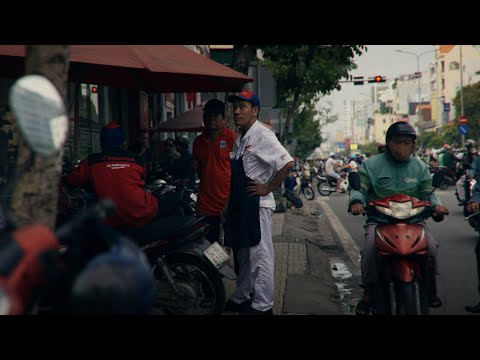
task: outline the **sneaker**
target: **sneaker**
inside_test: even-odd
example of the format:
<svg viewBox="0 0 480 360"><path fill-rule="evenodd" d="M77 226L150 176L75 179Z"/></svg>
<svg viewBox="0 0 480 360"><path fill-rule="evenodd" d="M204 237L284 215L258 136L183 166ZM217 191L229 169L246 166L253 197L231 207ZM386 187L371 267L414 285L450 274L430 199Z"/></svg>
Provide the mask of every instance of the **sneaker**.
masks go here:
<svg viewBox="0 0 480 360"><path fill-rule="evenodd" d="M272 316L273 314L273 310L271 309L264 311L257 310L249 306L250 307L246 308L240 312L240 315L265 315Z"/></svg>
<svg viewBox="0 0 480 360"><path fill-rule="evenodd" d="M472 313L480 313L480 303L477 304L473 306L465 306L465 310Z"/></svg>
<svg viewBox="0 0 480 360"><path fill-rule="evenodd" d="M240 312L245 309L250 307L252 300L248 300L242 303L238 304L230 300L228 300L225 305L224 311L235 312Z"/></svg>

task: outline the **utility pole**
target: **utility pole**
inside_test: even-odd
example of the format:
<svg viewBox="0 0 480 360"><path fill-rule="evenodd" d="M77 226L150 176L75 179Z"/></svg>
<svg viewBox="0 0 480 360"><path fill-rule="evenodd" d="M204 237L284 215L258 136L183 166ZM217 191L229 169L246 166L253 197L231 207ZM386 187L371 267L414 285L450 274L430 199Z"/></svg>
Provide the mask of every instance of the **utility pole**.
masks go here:
<svg viewBox="0 0 480 360"><path fill-rule="evenodd" d="M463 116L464 114L464 110L463 91L463 72L462 53L462 45L459 45L459 49L460 75L460 106L461 114L459 115ZM463 133L461 136L461 143L462 149L465 145L465 136Z"/></svg>

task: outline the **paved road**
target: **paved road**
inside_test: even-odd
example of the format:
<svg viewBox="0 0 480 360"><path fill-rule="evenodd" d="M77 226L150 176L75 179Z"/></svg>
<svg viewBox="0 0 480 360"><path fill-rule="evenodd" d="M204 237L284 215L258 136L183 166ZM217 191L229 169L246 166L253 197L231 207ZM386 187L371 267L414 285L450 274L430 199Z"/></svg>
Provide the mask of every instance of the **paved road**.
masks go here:
<svg viewBox="0 0 480 360"><path fill-rule="evenodd" d="M453 188L443 191L437 189L437 193L451 212L442 223L436 223L430 220L428 222L430 228L440 245L438 258L440 271L440 276L438 280L439 294L444 302L444 307L437 309L432 309L431 314L463 315L468 314L464 309L464 305L476 303L479 299L476 289L477 282L475 268L475 258L474 249L476 245L478 234L464 221L462 211L456 201ZM363 225L365 218L361 216L352 216L346 212L348 198L348 194L334 194L328 197L318 197L319 201L323 202L331 208L357 246L361 248L363 244Z"/></svg>

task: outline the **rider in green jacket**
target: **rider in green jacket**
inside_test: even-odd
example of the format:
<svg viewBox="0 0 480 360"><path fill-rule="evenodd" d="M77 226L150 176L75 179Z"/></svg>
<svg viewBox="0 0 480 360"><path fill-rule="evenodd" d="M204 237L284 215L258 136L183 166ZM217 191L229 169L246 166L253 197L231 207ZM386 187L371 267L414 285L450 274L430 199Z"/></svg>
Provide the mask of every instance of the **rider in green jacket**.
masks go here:
<svg viewBox="0 0 480 360"><path fill-rule="evenodd" d="M361 180L361 191L352 191L349 206L350 210L353 215L363 214L365 205L371 200L375 200L396 194L402 194L430 201L433 206L432 217L440 217L448 214L448 209L442 205L437 195L433 193L431 174L426 164L412 156L415 148L416 133L413 127L407 122L399 121L391 125L387 131L386 136L387 149L385 153L374 156L363 163L358 170ZM361 263L362 279L365 291L363 297L357 305L356 312L359 316L368 314L372 298L372 286L375 281L375 228L380 219L370 216L365 226L365 245L361 253ZM435 257L438 245L426 227L427 231L427 237L429 244L429 254L433 259L433 271L438 274ZM432 283L432 292L430 296L430 307L438 307L443 304L436 294L436 286Z"/></svg>

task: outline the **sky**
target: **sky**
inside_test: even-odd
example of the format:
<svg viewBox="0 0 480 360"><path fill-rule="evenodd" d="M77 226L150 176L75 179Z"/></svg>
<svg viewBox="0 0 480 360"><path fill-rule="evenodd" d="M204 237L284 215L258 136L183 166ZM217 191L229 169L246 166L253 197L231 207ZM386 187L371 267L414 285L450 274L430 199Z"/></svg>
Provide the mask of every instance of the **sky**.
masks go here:
<svg viewBox="0 0 480 360"><path fill-rule="evenodd" d="M387 80L402 75L411 74L417 71L417 58L415 55L396 52L395 50L407 51L419 55L420 72L426 71L429 67L429 63L433 62L435 57L435 45L366 45L367 51L360 56L356 56L354 60L358 67L349 73L353 76L362 76L366 78L378 75L385 76ZM333 105L333 113L338 113L340 119L343 113L343 100L365 99L370 94L371 88L375 84L354 85L351 83L342 83L342 89L339 91L333 91L331 95L322 98L327 101L331 101ZM331 125L334 127L340 126L340 121Z"/></svg>

